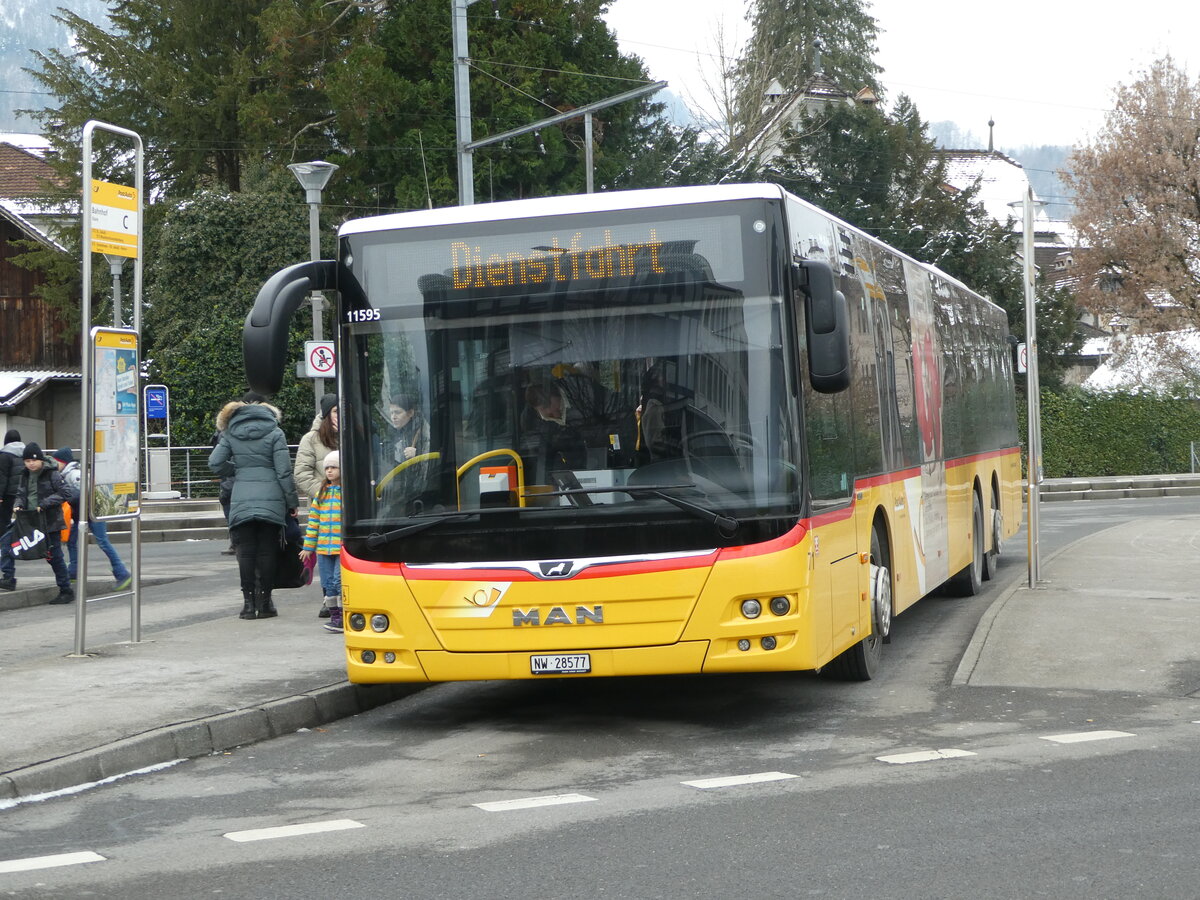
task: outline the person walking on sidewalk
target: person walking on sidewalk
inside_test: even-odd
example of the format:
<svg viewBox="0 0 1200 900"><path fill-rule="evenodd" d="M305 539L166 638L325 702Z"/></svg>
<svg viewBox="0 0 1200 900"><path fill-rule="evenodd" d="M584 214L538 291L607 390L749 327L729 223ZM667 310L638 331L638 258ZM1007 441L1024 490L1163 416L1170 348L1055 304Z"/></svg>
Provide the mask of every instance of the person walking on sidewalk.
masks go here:
<svg viewBox="0 0 1200 900"><path fill-rule="evenodd" d="M18 431L10 428L5 434L3 444L0 448L0 534L7 532L12 516L13 498L15 494L18 480L23 470L22 454L25 446Z"/></svg>
<svg viewBox="0 0 1200 900"><path fill-rule="evenodd" d="M67 489L67 499L71 512L71 522L67 542L69 578L76 581L78 566L78 538L81 504L80 494L81 470L79 462L74 459L72 450L67 446L53 452L53 458L57 463ZM88 516L89 532L94 535L96 544L109 560L114 580L113 590L124 591L131 585L132 575L109 540L106 521L94 520Z"/></svg>
<svg viewBox="0 0 1200 900"><path fill-rule="evenodd" d="M46 558L52 569L59 592L49 603L64 604L73 602L74 597L62 551L60 532L66 527L62 509L67 490L62 477L55 466L48 467L43 452L37 443L29 442L23 449L23 470L17 485L13 506L14 516L24 510L38 510L42 513L47 551ZM13 532L11 526L0 541L0 590L12 591L16 589L15 558L12 552Z"/></svg>
<svg viewBox="0 0 1200 900"><path fill-rule="evenodd" d="M244 619L269 618L278 615L272 597L283 527L287 516L295 514L298 500L286 438L279 426L281 417L278 409L264 402L263 396L250 392L240 401L228 402L217 415L218 442L207 463L216 475L234 475L230 506L229 525L234 534L244 603L239 617Z"/></svg>
<svg viewBox="0 0 1200 900"><path fill-rule="evenodd" d="M340 449L339 432L339 417L336 394L329 393L321 399L321 413L314 418L312 429L301 438L297 450L294 468L294 476L297 489L312 501L321 489L325 476L323 462L329 453Z"/></svg>
<svg viewBox="0 0 1200 900"><path fill-rule="evenodd" d="M324 458L324 483L310 505L305 536L300 558L305 562L315 553L324 598L321 616L325 618L327 609L329 621L323 627L331 633L343 633L340 563L341 529L341 484L339 451L333 451Z"/></svg>

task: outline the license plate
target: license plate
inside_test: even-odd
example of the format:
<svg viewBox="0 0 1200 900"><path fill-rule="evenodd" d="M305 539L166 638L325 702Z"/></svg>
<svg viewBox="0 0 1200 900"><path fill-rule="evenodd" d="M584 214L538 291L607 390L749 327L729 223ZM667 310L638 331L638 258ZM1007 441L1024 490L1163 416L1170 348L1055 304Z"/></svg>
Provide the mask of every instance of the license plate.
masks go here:
<svg viewBox="0 0 1200 900"><path fill-rule="evenodd" d="M544 674L570 674L591 673L590 654L542 654L530 656L531 673L535 675Z"/></svg>

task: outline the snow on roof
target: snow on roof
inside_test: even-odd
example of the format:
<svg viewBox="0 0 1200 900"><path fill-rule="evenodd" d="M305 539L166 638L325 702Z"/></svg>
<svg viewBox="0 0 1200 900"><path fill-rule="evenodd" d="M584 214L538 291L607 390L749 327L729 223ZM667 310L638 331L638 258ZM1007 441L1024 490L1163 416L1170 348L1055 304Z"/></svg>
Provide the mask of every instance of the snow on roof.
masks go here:
<svg viewBox="0 0 1200 900"><path fill-rule="evenodd" d="M1123 335L1113 338L1111 344L1113 355L1099 366L1083 384L1084 389L1094 391L1117 390L1168 394L1193 392L1200 381L1200 330L1180 331L1141 335Z"/></svg>
<svg viewBox="0 0 1200 900"><path fill-rule="evenodd" d="M41 135L25 133L10 133L0 132L0 142L10 145L42 157L50 150L51 145L49 141Z"/></svg>
<svg viewBox="0 0 1200 900"><path fill-rule="evenodd" d="M24 370L22 371L0 371L0 410L13 409L37 393L50 381L61 380L77 380L82 377L80 373L60 370Z"/></svg>
<svg viewBox="0 0 1200 900"><path fill-rule="evenodd" d="M1110 351L1111 338L1108 336L1096 337L1086 339L1081 346L1078 356L1098 356L1107 355Z"/></svg>
<svg viewBox="0 0 1200 900"><path fill-rule="evenodd" d="M1019 227L1022 223L1021 207L1012 207L1008 204L1024 200L1029 184L1028 178L1020 163L1001 153L978 150L945 150L940 153L946 162L946 180L950 186L959 190L966 190L978 181L980 186L977 199L994 220L1003 225L1012 217ZM1052 231L1050 220L1043 214L1035 213L1035 231Z"/></svg>

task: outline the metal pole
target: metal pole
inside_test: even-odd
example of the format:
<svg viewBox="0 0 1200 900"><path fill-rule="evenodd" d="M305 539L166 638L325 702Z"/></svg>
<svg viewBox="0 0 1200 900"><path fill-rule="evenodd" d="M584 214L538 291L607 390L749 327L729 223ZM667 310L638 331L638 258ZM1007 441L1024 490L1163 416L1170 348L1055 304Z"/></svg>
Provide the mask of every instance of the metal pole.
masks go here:
<svg viewBox="0 0 1200 900"><path fill-rule="evenodd" d="M452 0L452 51L454 76L457 164L460 205L474 205L473 174L473 151L466 146L472 141L468 55L467 7L476 0Z"/></svg>
<svg viewBox="0 0 1200 900"><path fill-rule="evenodd" d="M593 169L594 165L593 154L593 124L591 111L584 115L585 131L585 154L586 176L586 192L590 194L594 192L594 180Z"/></svg>
<svg viewBox="0 0 1200 900"><path fill-rule="evenodd" d="M1024 271L1026 314L1027 373L1028 453L1027 465L1028 507L1028 534L1029 588L1035 588L1040 578L1040 484L1042 480L1042 465L1040 419L1040 387L1038 368L1034 250L1034 206L1032 186L1028 186L1023 203Z"/></svg>
<svg viewBox="0 0 1200 900"><path fill-rule="evenodd" d="M317 197L316 202L309 202L310 255L310 259L313 263L320 261L319 213L320 199L320 192L316 192ZM322 310L324 303L323 293L314 290L311 297L312 315L312 326L313 340L318 341L323 340ZM313 378L314 392L314 402L316 414L320 413L321 400L325 392L324 378Z"/></svg>

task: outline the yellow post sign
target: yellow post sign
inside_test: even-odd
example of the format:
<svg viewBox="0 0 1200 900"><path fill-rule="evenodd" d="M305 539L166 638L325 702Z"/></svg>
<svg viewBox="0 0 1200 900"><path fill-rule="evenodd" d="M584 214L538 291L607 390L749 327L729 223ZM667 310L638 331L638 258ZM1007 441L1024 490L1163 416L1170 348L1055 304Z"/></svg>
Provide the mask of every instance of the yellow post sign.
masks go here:
<svg viewBox="0 0 1200 900"><path fill-rule="evenodd" d="M139 235L140 231L138 193L134 188L92 179L91 203L91 252L103 253L135 258L139 255Z"/></svg>

